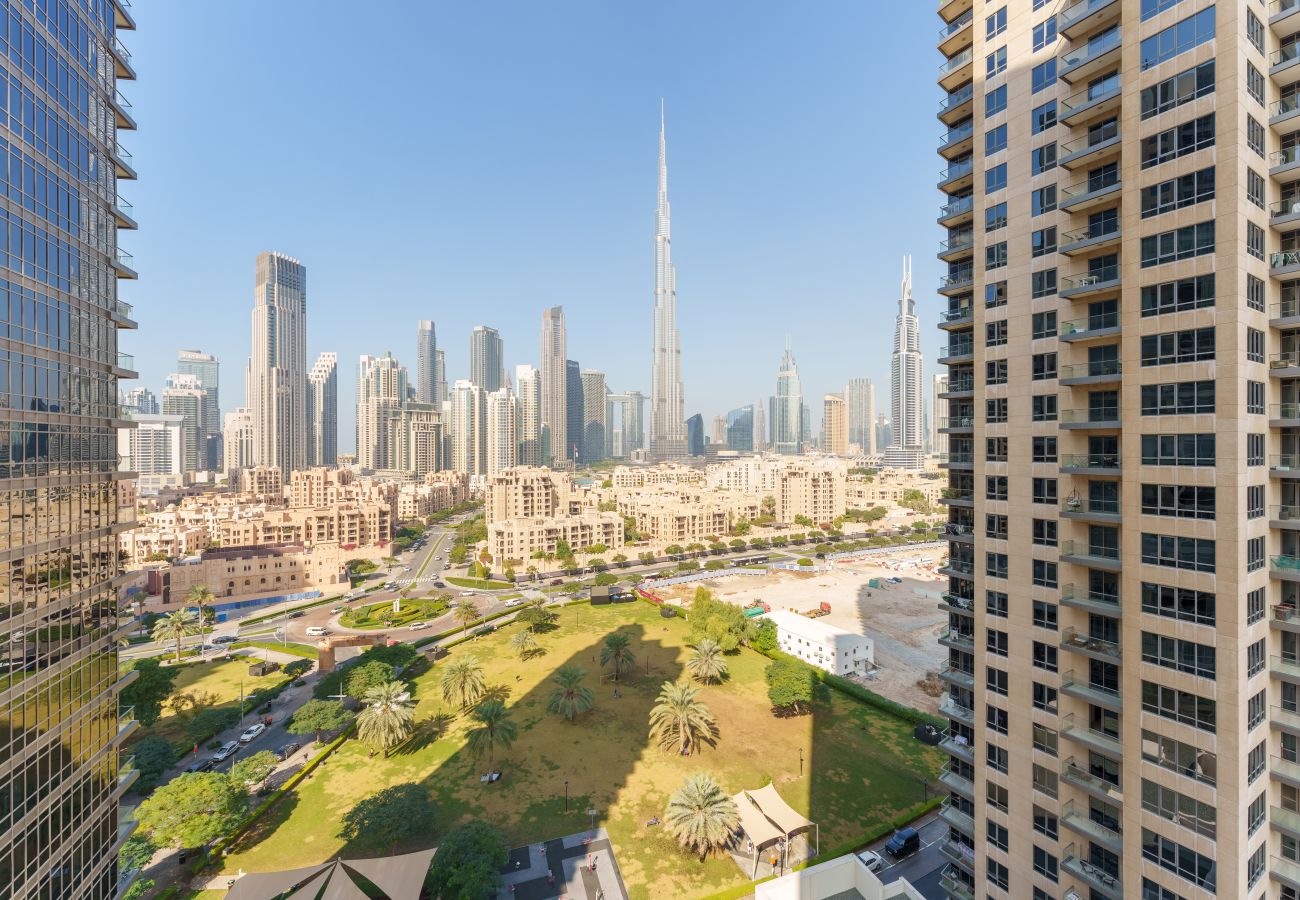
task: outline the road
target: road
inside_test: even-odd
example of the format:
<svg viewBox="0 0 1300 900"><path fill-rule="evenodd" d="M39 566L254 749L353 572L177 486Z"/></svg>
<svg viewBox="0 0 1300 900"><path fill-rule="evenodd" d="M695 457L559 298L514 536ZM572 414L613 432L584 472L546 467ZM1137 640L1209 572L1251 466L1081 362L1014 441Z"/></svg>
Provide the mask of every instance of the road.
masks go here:
<svg viewBox="0 0 1300 900"><path fill-rule="evenodd" d="M927 815L917 827L921 836L922 848L911 856L896 862L883 851L888 836L870 845L866 849L877 851L885 861L885 865L877 874L885 884L900 878L905 878L929 900L943 900L948 894L938 887L939 873L947 862L939 853L940 844L947 836L948 824L938 818L937 811Z"/></svg>

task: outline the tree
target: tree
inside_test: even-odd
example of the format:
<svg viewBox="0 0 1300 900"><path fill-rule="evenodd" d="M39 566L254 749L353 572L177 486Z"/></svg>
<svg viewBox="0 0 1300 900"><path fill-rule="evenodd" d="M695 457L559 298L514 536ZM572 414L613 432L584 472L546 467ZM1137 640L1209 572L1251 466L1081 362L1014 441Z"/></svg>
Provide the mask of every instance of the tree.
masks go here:
<svg viewBox="0 0 1300 900"><path fill-rule="evenodd" d="M803 527L810 528L814 526L814 522L810 517L803 515L796 515L794 518L794 524Z"/></svg>
<svg viewBox="0 0 1300 900"><path fill-rule="evenodd" d="M556 556L561 559L572 556L572 549L569 543L561 540L562 541L557 541L555 552Z"/></svg>
<svg viewBox="0 0 1300 900"><path fill-rule="evenodd" d="M224 836L237 826L248 808L248 795L244 786L235 784L229 776L211 772L182 774L156 790L138 806L136 814L141 830L160 846L178 848L195 848L204 846Z"/></svg>
<svg viewBox="0 0 1300 900"><path fill-rule="evenodd" d="M468 630L468 625L479 618L479 614L477 608L472 599L468 598L461 598L456 604L453 610L453 617L463 625L463 632Z"/></svg>
<svg viewBox="0 0 1300 900"><path fill-rule="evenodd" d="M210 608L216 598L213 592L207 585L197 584L189 588L185 596L186 602L197 607L198 623L201 647L205 642L204 635L208 617L212 612Z"/></svg>
<svg viewBox="0 0 1300 900"><path fill-rule="evenodd" d="M500 873L508 860L508 847L505 836L498 830L481 821L473 820L449 832L440 840L428 872L424 885L432 900L475 900L496 895L500 881Z"/></svg>
<svg viewBox="0 0 1300 900"><path fill-rule="evenodd" d="M176 662L180 662L183 638L197 633L196 614L187 610L177 610L162 617L154 624L151 635L153 640L160 643L175 641Z"/></svg>
<svg viewBox="0 0 1300 900"><path fill-rule="evenodd" d="M471 656L461 660L452 660L444 666L440 683L441 692L444 702L457 705L464 710L472 705L482 696L486 689L484 670L475 657Z"/></svg>
<svg viewBox="0 0 1300 900"><path fill-rule="evenodd" d="M764 618L760 620L750 643L753 648L764 653L769 653L777 649L777 625L769 619Z"/></svg>
<svg viewBox="0 0 1300 900"><path fill-rule="evenodd" d="M693 644L707 638L715 641L724 653L732 652L752 638L755 628L753 622L745 616L741 608L733 604L714 599L706 588L698 588L691 604L689 619Z"/></svg>
<svg viewBox="0 0 1300 900"><path fill-rule="evenodd" d="M156 880L145 878L134 881L122 896L122 900L141 900L151 891L156 887Z"/></svg>
<svg viewBox="0 0 1300 900"><path fill-rule="evenodd" d="M133 706L136 720L145 728L155 723L161 714L163 703L172 692L174 681L180 671L173 667L163 667L156 658L142 658L124 663L123 672L135 671L138 677L121 692L121 703L125 706Z"/></svg>
<svg viewBox="0 0 1300 900"><path fill-rule="evenodd" d="M516 614L516 620L527 625L530 630L534 632L540 627L550 623L554 615L540 604L545 604L544 598L536 601L531 601L529 605Z"/></svg>
<svg viewBox="0 0 1300 900"><path fill-rule="evenodd" d="M826 688L817 678L812 668L805 664L793 659L781 659L771 663L767 668L765 676L768 684L768 695L774 707L787 713L796 714L807 711L814 700L821 699L826 693Z"/></svg>
<svg viewBox="0 0 1300 900"><path fill-rule="evenodd" d="M603 558L597 557L588 560L588 564L593 570L600 571L604 570L609 566Z"/></svg>
<svg viewBox="0 0 1300 900"><path fill-rule="evenodd" d="M365 697L375 688L388 683L394 679L394 666L381 660L371 659L356 663L349 667L344 675L345 693L351 698L359 700Z"/></svg>
<svg viewBox="0 0 1300 900"><path fill-rule="evenodd" d="M552 679L553 687L547 706L549 712L562 715L572 723L579 715L591 709L594 704L594 692L582 683L587 673L582 668L572 665L566 665L559 668Z"/></svg>
<svg viewBox="0 0 1300 900"><path fill-rule="evenodd" d="M251 785L259 784L267 779L275 769L279 761L275 753L268 750L264 750L253 754L234 763L230 771L230 777L236 784Z"/></svg>
<svg viewBox="0 0 1300 900"><path fill-rule="evenodd" d="M503 701L494 699L482 702L473 709L471 717L477 724L467 733L467 746L475 756L487 753L489 771L494 770L494 755L497 748L509 749L517 737L517 727Z"/></svg>
<svg viewBox="0 0 1300 900"><path fill-rule="evenodd" d="M796 562L797 565L802 566L808 566L810 567L814 565L814 561L810 558L802 557L804 558L799 558Z"/></svg>
<svg viewBox="0 0 1300 900"><path fill-rule="evenodd" d="M743 536L747 534L751 531L751 526L750 522L742 518L736 522L732 529L732 534L739 536Z"/></svg>
<svg viewBox="0 0 1300 900"><path fill-rule="evenodd" d="M314 665L312 661L307 659L298 659L288 663L282 668L285 675L296 679L308 673Z"/></svg>
<svg viewBox="0 0 1300 900"><path fill-rule="evenodd" d="M520 659L524 659L541 649L530 631L524 630L515 635L510 642L510 648Z"/></svg>
<svg viewBox="0 0 1300 900"><path fill-rule="evenodd" d="M620 632L615 632L606 636L600 651L600 661L602 668L608 665L612 665L616 682L624 671L631 668L635 661L635 657L629 646L629 639L627 635Z"/></svg>
<svg viewBox="0 0 1300 900"><path fill-rule="evenodd" d="M303 704L292 716L286 728L288 733L296 735L314 735L318 743L322 738L323 733L341 730L350 722L351 715L341 703L335 700L314 699Z"/></svg>
<svg viewBox="0 0 1300 900"><path fill-rule="evenodd" d="M177 760L176 750L168 740L158 735L148 735L137 742L132 748L136 768L140 773L133 790L140 794L147 794L155 788L165 773Z"/></svg>
<svg viewBox="0 0 1300 900"><path fill-rule="evenodd" d="M358 716L358 738L371 749L372 756L374 751L381 751L386 754L409 737L413 727L414 709L407 686L399 681L390 681L371 688L365 695L366 706Z"/></svg>
<svg viewBox="0 0 1300 900"><path fill-rule="evenodd" d="M664 681L659 695L649 717L651 737L657 740L662 750L674 749L685 755L697 750L704 744L716 744L717 728L713 715L706 705L698 699L699 689L688 683L676 684Z"/></svg>
<svg viewBox="0 0 1300 900"><path fill-rule="evenodd" d="M748 543L743 539L739 538L736 538L729 541L729 545L732 549L737 551L745 549Z"/></svg>
<svg viewBox="0 0 1300 900"><path fill-rule="evenodd" d="M343 816L339 836L345 840L390 853L401 843L419 838L427 838L433 831L435 819L435 807L426 789L414 783L403 783L382 790L360 801Z"/></svg>
<svg viewBox="0 0 1300 900"><path fill-rule="evenodd" d="M621 568L625 566L628 561L628 557L625 554L619 553L612 556L611 558L615 565Z"/></svg>
<svg viewBox="0 0 1300 900"><path fill-rule="evenodd" d="M712 639L704 638L696 645L687 661L686 666L689 672L698 680L705 682L719 681L727 673L728 667L719 644Z"/></svg>
<svg viewBox="0 0 1300 900"><path fill-rule="evenodd" d="M724 849L730 842L739 820L736 804L712 776L704 773L697 773L687 777L681 788L670 797L664 817L665 827L682 847L704 859L712 852Z"/></svg>
<svg viewBox="0 0 1300 900"><path fill-rule="evenodd" d="M665 555L672 557L680 555L685 551L682 546L678 544L673 544L665 547L664 551Z"/></svg>
<svg viewBox="0 0 1300 900"><path fill-rule="evenodd" d="M125 841L119 852L119 868L124 871L139 871L148 865L158 848L145 834L135 833Z"/></svg>

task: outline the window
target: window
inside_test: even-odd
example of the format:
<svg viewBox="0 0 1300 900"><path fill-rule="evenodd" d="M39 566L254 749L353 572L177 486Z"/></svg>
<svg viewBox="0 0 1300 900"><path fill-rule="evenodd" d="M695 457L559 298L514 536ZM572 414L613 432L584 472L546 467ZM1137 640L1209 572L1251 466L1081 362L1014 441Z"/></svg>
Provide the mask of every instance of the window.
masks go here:
<svg viewBox="0 0 1300 900"><path fill-rule="evenodd" d="M1008 654L1008 636L1006 632L993 629L986 629L986 647L987 651L996 655L1006 657ZM1003 557L1003 565L1005 565L1005 554Z"/></svg>
<svg viewBox="0 0 1300 900"><path fill-rule="evenodd" d="M1003 267L1007 265L1008 257L1007 242L1003 241L986 246L986 252L985 269L994 269Z"/></svg>
<svg viewBox="0 0 1300 900"><path fill-rule="evenodd" d="M1058 628L1058 609L1056 605L1042 601L1033 601L1033 614L1032 621L1034 626L1054 630Z"/></svg>
<svg viewBox="0 0 1300 900"><path fill-rule="evenodd" d="M986 499L991 500L1000 500L1004 501L1008 499L1008 478L1004 475L986 475Z"/></svg>
<svg viewBox="0 0 1300 900"><path fill-rule="evenodd" d="M1057 290L1057 269L1053 268L1031 273L1031 299L1037 299L1055 294Z"/></svg>
<svg viewBox="0 0 1300 900"><path fill-rule="evenodd" d="M1248 752L1248 783L1253 783L1264 771L1266 758L1267 742L1262 742ZM1212 778L1209 783L1214 783Z"/></svg>
<svg viewBox="0 0 1300 900"><path fill-rule="evenodd" d="M1255 276L1247 274L1247 290L1246 292L1248 308L1263 312L1265 308L1265 285L1263 281Z"/></svg>
<svg viewBox="0 0 1300 900"><path fill-rule="evenodd" d="M1033 788L1053 798L1058 796L1058 777L1056 771L1039 765L1035 763L1032 768L1032 784Z"/></svg>
<svg viewBox="0 0 1300 900"><path fill-rule="evenodd" d="M1265 705L1266 692L1262 690L1249 698L1247 703L1248 717L1247 723L1249 729L1254 729L1263 722L1265 714L1266 703Z"/></svg>
<svg viewBox="0 0 1300 900"><path fill-rule="evenodd" d="M1206 41L1213 39L1215 35L1215 11L1212 6L1161 31L1142 41L1140 45L1140 64L1142 70L1149 69Z"/></svg>
<svg viewBox="0 0 1300 900"><path fill-rule="evenodd" d="M1003 514L986 514L986 537L997 539L1006 539L1008 534L1008 517Z"/></svg>
<svg viewBox="0 0 1300 900"><path fill-rule="evenodd" d="M1033 830L1053 840L1057 840L1059 833L1058 819L1056 815L1034 804L1032 813L1033 819Z"/></svg>
<svg viewBox="0 0 1300 900"><path fill-rule="evenodd" d="M1247 37L1252 44L1260 53L1264 53L1264 27L1262 22L1251 10L1247 9L1246 13L1247 33Z"/></svg>
<svg viewBox="0 0 1300 900"><path fill-rule="evenodd" d="M1141 316L1147 317L1214 306L1216 298L1214 273L1182 279L1154 285L1144 285L1141 290Z"/></svg>
<svg viewBox="0 0 1300 900"><path fill-rule="evenodd" d="M993 13L986 18L986 39L991 39L1005 32L1007 27L1007 8L1004 6Z"/></svg>
<svg viewBox="0 0 1300 900"><path fill-rule="evenodd" d="M1034 708L1056 713L1057 707L1058 694L1056 688L1036 682L1034 682L1032 688L1032 699Z"/></svg>
<svg viewBox="0 0 1300 900"><path fill-rule="evenodd" d="M985 104L985 116L988 117L1005 110L1007 106L1007 86L1003 85L986 93Z"/></svg>
<svg viewBox="0 0 1300 900"><path fill-rule="evenodd" d="M985 230L990 231L1005 227L1007 223L1007 204L1003 202L986 208L985 213Z"/></svg>
<svg viewBox="0 0 1300 900"><path fill-rule="evenodd" d="M1204 222L1141 238L1141 266L1145 268L1202 255L1213 253L1215 248L1215 224L1213 220Z"/></svg>
<svg viewBox="0 0 1300 900"><path fill-rule="evenodd" d="M1264 105L1264 95L1265 89L1264 76L1252 63L1246 62L1247 84L1247 93L1262 106Z"/></svg>
<svg viewBox="0 0 1300 900"><path fill-rule="evenodd" d="M1214 520L1216 511L1216 488L1211 486L1141 484L1141 513L1148 515L1182 518Z"/></svg>
<svg viewBox="0 0 1300 900"><path fill-rule="evenodd" d="M1163 535L1143 532L1141 536L1141 561L1148 564L1179 569L1207 572L1215 572L1215 543L1213 539L1203 539L1178 535Z"/></svg>
<svg viewBox="0 0 1300 900"><path fill-rule="evenodd" d="M988 727L994 731L1004 735L1008 734L1009 720L1007 712L990 704L986 706L986 723Z"/></svg>
<svg viewBox="0 0 1300 900"><path fill-rule="evenodd" d="M1211 60L1173 76L1143 90L1140 95L1141 117L1144 120L1213 92L1216 84L1215 60Z"/></svg>
<svg viewBox="0 0 1300 900"><path fill-rule="evenodd" d="M1264 363L1264 343L1265 337L1263 332L1257 329L1247 327L1246 357L1249 362Z"/></svg>
<svg viewBox="0 0 1300 900"><path fill-rule="evenodd" d="M1214 647L1144 631L1141 636L1142 658L1144 662L1213 680L1215 676L1215 667L1216 659Z"/></svg>
<svg viewBox="0 0 1300 900"><path fill-rule="evenodd" d="M1253 414L1262 415L1265 411L1265 385L1261 382L1247 380L1246 385L1247 406L1246 410L1248 414Z"/></svg>
<svg viewBox="0 0 1300 900"><path fill-rule="evenodd" d="M1035 667L1051 672L1056 672L1058 668L1058 649L1055 645L1034 641L1032 648L1032 660Z"/></svg>
<svg viewBox="0 0 1300 900"><path fill-rule="evenodd" d="M1213 166L1191 173L1158 184L1143 188L1141 192L1141 218L1148 218L1213 199L1215 195L1215 170Z"/></svg>
<svg viewBox="0 0 1300 900"><path fill-rule="evenodd" d="M1007 145L1007 126L1004 124L988 130L985 134L985 156L1006 149Z"/></svg>
<svg viewBox="0 0 1300 900"><path fill-rule="evenodd" d="M1057 479L1051 478L1034 477L1032 481L1032 502L1042 504L1050 504L1055 505L1058 501Z"/></svg>
<svg viewBox="0 0 1300 900"><path fill-rule="evenodd" d="M1260 260L1265 259L1265 235L1263 229L1253 222L1247 221L1247 252L1252 256Z"/></svg>
<svg viewBox="0 0 1300 900"><path fill-rule="evenodd" d="M1214 594L1185 588L1179 588L1143 582L1141 586L1141 609L1145 613L1182 621L1205 625L1214 626L1216 614Z"/></svg>
<svg viewBox="0 0 1300 900"><path fill-rule="evenodd" d="M1210 327L1142 336L1140 344L1141 354L1141 366L1146 367L1198 361L1211 360L1215 358L1215 327Z"/></svg>
<svg viewBox="0 0 1300 900"><path fill-rule="evenodd" d="M1008 614L1008 596L1005 592L991 591L986 591L986 611L989 615L1003 618L1007 618Z"/></svg>
<svg viewBox="0 0 1300 900"><path fill-rule="evenodd" d="M998 282L986 283L985 288L985 300L986 308L991 308L1006 305L1007 301L1007 290L1005 281Z"/></svg>
<svg viewBox="0 0 1300 900"><path fill-rule="evenodd" d="M1057 226L1052 226L1047 228L1033 231L1031 241L1031 257L1036 258L1051 253L1055 253L1057 249Z"/></svg>
<svg viewBox="0 0 1300 900"><path fill-rule="evenodd" d="M1031 76L1032 93L1036 93L1056 83L1057 60L1053 57L1032 68Z"/></svg>
<svg viewBox="0 0 1300 900"><path fill-rule="evenodd" d="M1008 442L1006 437L991 437L986 439L986 461L991 462L1003 462L1007 461L1008 455Z"/></svg>
<svg viewBox="0 0 1300 900"><path fill-rule="evenodd" d="M1266 657L1264 640L1260 639L1247 646L1246 663L1246 674L1248 678L1263 672Z"/></svg>
<svg viewBox="0 0 1300 900"><path fill-rule="evenodd" d="M1257 571L1263 568L1265 564L1265 540L1262 536L1247 539L1247 564L1246 568L1248 572Z"/></svg>
<svg viewBox="0 0 1300 900"><path fill-rule="evenodd" d="M1052 16L1033 27L1033 51L1037 52L1055 41L1057 36L1057 24L1055 16Z"/></svg>
<svg viewBox="0 0 1300 900"><path fill-rule="evenodd" d="M1051 421L1058 421L1058 398L1056 394L1045 394L1043 395L1033 395L1031 405L1032 421L1038 422ZM1056 378L1054 368L1050 375L1043 376L1049 378Z"/></svg>
<svg viewBox="0 0 1300 900"><path fill-rule="evenodd" d="M986 385L993 385L1006 384L1008 379L1008 361L1004 359L992 360L986 363Z"/></svg>
<svg viewBox="0 0 1300 900"><path fill-rule="evenodd" d="M1009 891L1009 876L1007 867L1001 863L991 858L987 858L987 878L989 882L1005 891Z"/></svg>
<svg viewBox="0 0 1300 900"><path fill-rule="evenodd" d="M1263 177L1253 169L1247 168L1247 199L1261 209L1265 209L1265 183Z"/></svg>
<svg viewBox="0 0 1300 900"><path fill-rule="evenodd" d="M1031 339L1051 338L1057 335L1057 312L1054 310L1045 312L1033 314L1031 320Z"/></svg>
<svg viewBox="0 0 1300 900"><path fill-rule="evenodd" d="M1249 857L1247 861L1247 869L1248 879L1247 884L1248 888L1253 888L1262 876L1264 872L1266 845L1262 843Z"/></svg>
<svg viewBox="0 0 1300 900"><path fill-rule="evenodd" d="M1217 761L1214 753L1201 747L1196 747L1144 729L1141 733L1141 753L1144 760L1166 769L1214 786Z"/></svg>
<svg viewBox="0 0 1300 900"><path fill-rule="evenodd" d="M987 689L995 693L1005 696L1008 694L1008 673L990 666L986 668L986 683Z"/></svg>
<svg viewBox="0 0 1300 900"><path fill-rule="evenodd" d="M1211 433L1190 433L1186 434L1145 434L1141 436L1141 460L1143 465L1191 466L1196 467L1213 467L1216 463L1216 448L1215 435Z"/></svg>
<svg viewBox="0 0 1300 900"><path fill-rule="evenodd" d="M1247 146L1259 156L1264 157L1265 134L1263 126L1253 116L1247 115Z"/></svg>
<svg viewBox="0 0 1300 900"><path fill-rule="evenodd" d="M998 346L1006 344L1008 339L1008 325L1007 320L1004 319L986 322L986 346Z"/></svg>
<svg viewBox="0 0 1300 900"><path fill-rule="evenodd" d="M1052 100L1032 110L1031 116L1031 134L1039 134L1054 126L1057 121L1057 100Z"/></svg>
<svg viewBox="0 0 1300 900"><path fill-rule="evenodd" d="M989 844L1005 852L1008 850L1009 833L1007 828L991 820L987 820L987 834Z"/></svg>
<svg viewBox="0 0 1300 900"><path fill-rule="evenodd" d="M1001 554L986 552L986 575L989 577L995 577L1004 579L1008 577L1008 559L1007 554Z"/></svg>
<svg viewBox="0 0 1300 900"><path fill-rule="evenodd" d="M1007 812L1009 799L1007 789L990 780L986 786L986 796L988 804L994 809L1003 812Z"/></svg>
<svg viewBox="0 0 1300 900"><path fill-rule="evenodd" d="M1215 704L1214 700L1145 680L1141 683L1142 709L1147 712L1203 730L1211 732L1215 731Z"/></svg>
<svg viewBox="0 0 1300 900"><path fill-rule="evenodd" d="M1144 21L1165 10L1171 8L1182 0L1142 0L1140 12L1140 19Z"/></svg>
<svg viewBox="0 0 1300 900"><path fill-rule="evenodd" d="M1141 143L1140 162L1141 168L1146 169L1213 145L1215 141L1215 115L1211 113L1194 120L1183 123L1143 139Z"/></svg>
<svg viewBox="0 0 1300 900"><path fill-rule="evenodd" d="M1057 146L1055 142L1051 142L1040 147L1034 148L1031 153L1031 175L1039 175L1056 167L1057 151Z"/></svg>
<svg viewBox="0 0 1300 900"><path fill-rule="evenodd" d="M1179 415L1209 413L1215 413L1215 381L1203 381L1142 385L1140 395L1140 413L1144 416Z"/></svg>
<svg viewBox="0 0 1300 900"><path fill-rule="evenodd" d="M986 77L990 78L999 74L1005 71L1007 64L1007 51L1005 46L999 48L992 53L988 54L986 58Z"/></svg>
<svg viewBox="0 0 1300 900"><path fill-rule="evenodd" d="M1263 619L1265 607L1265 593L1263 588L1258 588L1247 593L1247 624L1253 624Z"/></svg>
<svg viewBox="0 0 1300 900"><path fill-rule="evenodd" d="M1007 173L1006 164L1003 163L986 170L985 175L986 185L985 190L989 193L1006 188L1007 183Z"/></svg>
<svg viewBox="0 0 1300 900"><path fill-rule="evenodd" d="M1144 828L1142 832L1142 847L1143 857L1169 871L1211 892L1215 891L1215 860L1198 853L1156 833Z"/></svg>
<svg viewBox="0 0 1300 900"><path fill-rule="evenodd" d="M1055 184L1033 191L1031 197L1031 215L1036 216L1055 210L1057 206L1057 189ZM1005 186L1005 178L1002 185Z"/></svg>
<svg viewBox="0 0 1300 900"><path fill-rule="evenodd" d="M1032 744L1035 750L1046 753L1054 757L1058 756L1059 748L1059 737L1057 732L1045 726L1035 723L1032 728Z"/></svg>
<svg viewBox="0 0 1300 900"><path fill-rule="evenodd" d="M1059 584L1057 564L1048 561L1034 559L1032 563L1032 581L1033 585L1055 588Z"/></svg>
<svg viewBox="0 0 1300 900"><path fill-rule="evenodd" d="M1054 882L1058 881L1058 858L1035 844L1033 850L1033 863L1034 871Z"/></svg>
<svg viewBox="0 0 1300 900"><path fill-rule="evenodd" d="M1058 545L1058 524L1056 520L1032 519L1032 542L1037 545L1053 547Z"/></svg>
<svg viewBox="0 0 1300 900"><path fill-rule="evenodd" d="M1057 462L1057 437L1041 437L1037 436L1032 438L1032 462L1047 462L1052 463Z"/></svg>
<svg viewBox="0 0 1300 900"><path fill-rule="evenodd" d="M1198 834L1213 840L1216 836L1216 824L1217 812L1214 806L1200 802L1173 789L1143 778L1141 788L1142 806L1145 810L1190 829Z"/></svg>
<svg viewBox="0 0 1300 900"><path fill-rule="evenodd" d="M1264 448L1265 436L1262 434L1247 434L1247 466L1264 466Z"/></svg>

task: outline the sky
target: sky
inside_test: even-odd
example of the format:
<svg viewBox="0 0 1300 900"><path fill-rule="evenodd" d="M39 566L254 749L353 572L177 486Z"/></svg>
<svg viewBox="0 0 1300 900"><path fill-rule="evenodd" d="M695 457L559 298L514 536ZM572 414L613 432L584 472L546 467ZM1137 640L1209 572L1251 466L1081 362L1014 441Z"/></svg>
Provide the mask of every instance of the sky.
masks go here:
<svg viewBox="0 0 1300 900"><path fill-rule="evenodd" d="M340 450L352 450L357 356L390 351L414 370L417 321L434 319L451 380L467 376L469 331L480 323L501 331L508 365L538 362L541 310L564 305L570 358L606 373L610 389L650 391L653 239L660 98L666 109L673 248L687 413L711 417L771 395L786 339L792 344L815 425L824 393L841 391L851 376L875 380L878 409L887 411L889 361L903 255L912 254L928 384L938 346L938 155L937 20L931 4L852 0L712 2L344 2L340 0L228 0L218 3L133 0L138 30L121 34L139 77L121 84L140 129L120 136L141 177L119 185L141 226L120 236L141 277L121 291L141 324L122 344L135 357L142 384L159 393L180 349L199 349L220 356L222 410L241 405L250 334L255 256L265 249L289 254L308 267L308 365L321 350L339 353Z"/></svg>

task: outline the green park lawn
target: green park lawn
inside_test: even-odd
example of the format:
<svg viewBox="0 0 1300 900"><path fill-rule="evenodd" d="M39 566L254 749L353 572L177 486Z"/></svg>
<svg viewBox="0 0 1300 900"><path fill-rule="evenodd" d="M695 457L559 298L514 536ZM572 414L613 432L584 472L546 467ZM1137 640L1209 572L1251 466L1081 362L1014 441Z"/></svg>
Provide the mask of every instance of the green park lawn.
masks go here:
<svg viewBox="0 0 1300 900"><path fill-rule="evenodd" d="M763 675L769 660L747 648L728 658L731 676L723 684L704 686L701 695L717 719L721 734L717 746L689 758L663 751L647 742L647 715L663 681L683 678L689 628L681 618L665 620L647 603L595 607L580 604L564 610L556 628L537 637L545 652L520 662L507 647L522 625L511 624L457 647L414 682L418 727L411 741L387 758L370 758L361 743L349 740L229 851L225 872L287 870L341 855L365 855L436 845L439 835L470 817L480 818L506 831L512 847L585 830L591 807L610 834L632 897L701 897L748 881L728 856L702 862L682 852L661 827L646 826L651 816L663 816L667 799L689 773L712 772L730 794L774 781L786 801L818 823L823 850L856 841L922 801L943 757L912 738L909 724L836 692L807 716L778 718L771 713ZM505 692L520 734L512 749L498 752L496 767L505 775L490 787L478 781L488 762L471 757L466 748L466 716L442 703L437 682L445 659L474 656L485 665L489 684ZM359 800L384 788L407 781L426 786L437 808L437 830L401 848L346 846L337 834L341 819ZM596 696L595 708L572 724L546 711L550 675L566 662L584 667ZM616 629L628 633L637 662L635 674L624 676L619 700L594 659L604 636Z"/></svg>
<svg viewBox="0 0 1300 900"><path fill-rule="evenodd" d="M460 587L473 589L492 590L513 588L517 585L511 582L496 580L486 580L478 578L453 577L449 576L444 579L448 584Z"/></svg>
<svg viewBox="0 0 1300 900"><path fill-rule="evenodd" d="M375 603L361 608L349 609L340 616L340 624L346 627L361 629L382 629L401 626L417 621L436 618L448 611L449 603L445 595L431 595L423 599L407 598L401 600L399 613L392 613L393 604L391 600Z"/></svg>
<svg viewBox="0 0 1300 900"><path fill-rule="evenodd" d="M244 697L258 690L278 685L288 679L280 670L264 676L250 676L249 665L258 660L240 655L230 659L181 665L173 685L172 696L186 693L196 696L207 694L215 698L214 708L237 707L242 691ZM164 703L160 717L152 726L138 730L136 740L148 736L161 736L176 744L184 744L184 722Z"/></svg>

